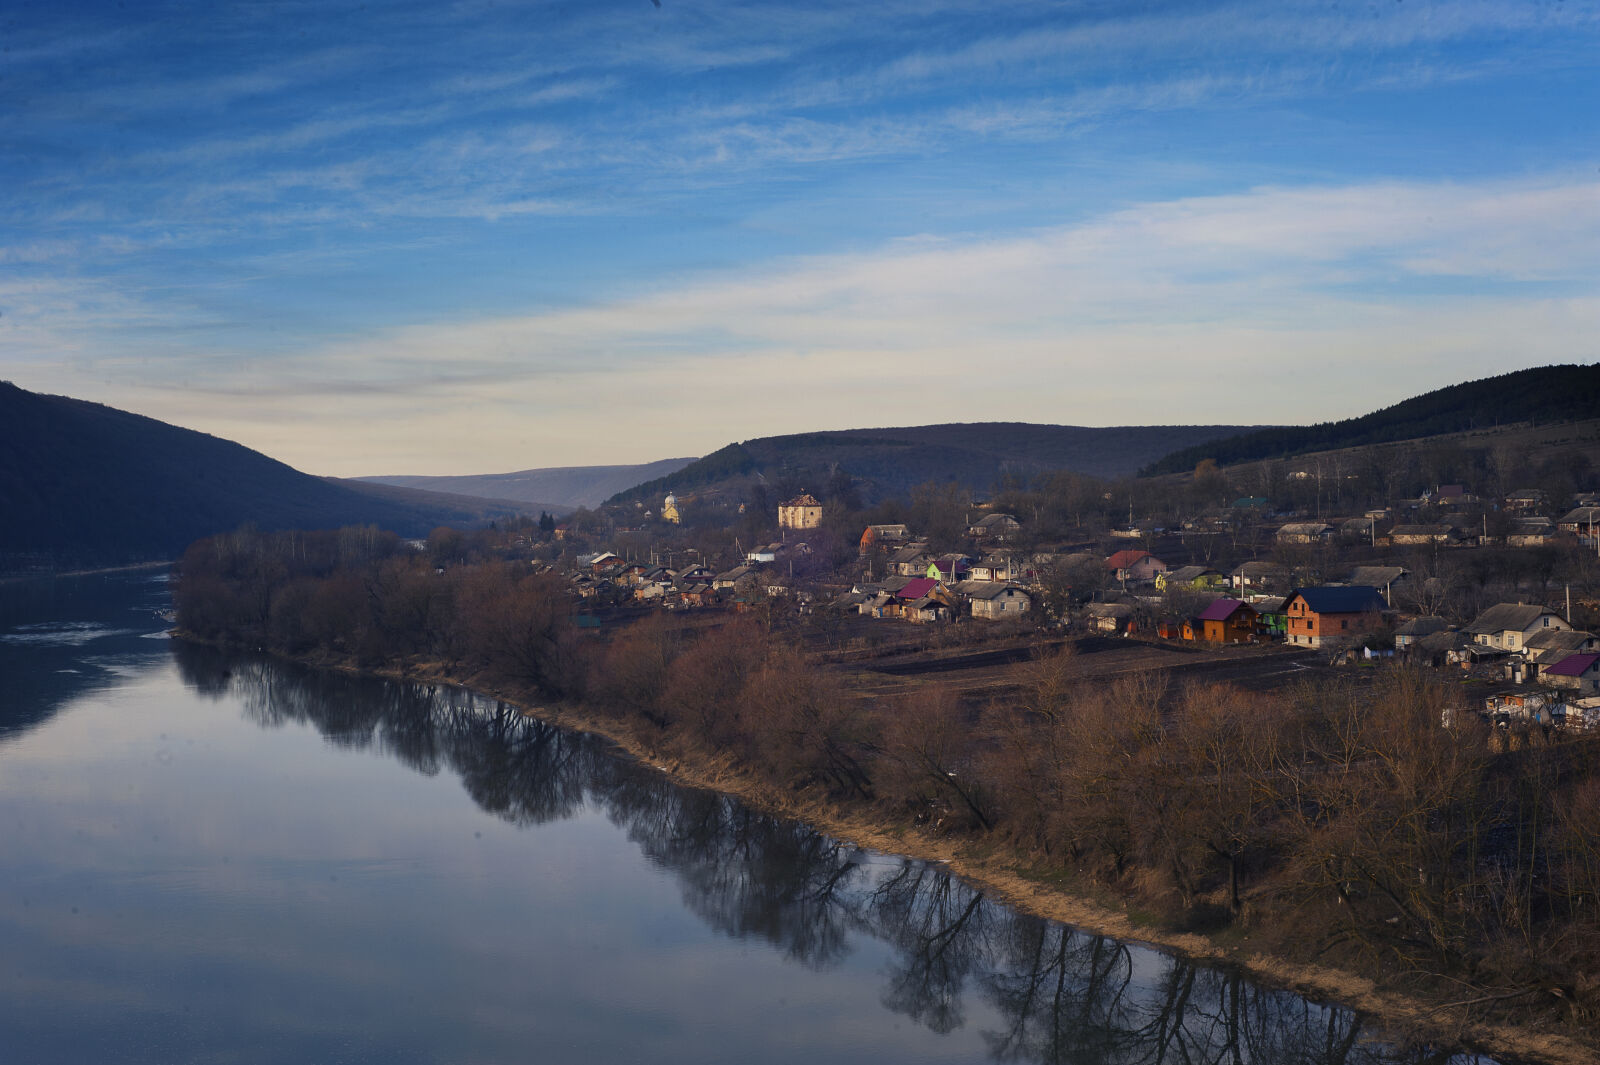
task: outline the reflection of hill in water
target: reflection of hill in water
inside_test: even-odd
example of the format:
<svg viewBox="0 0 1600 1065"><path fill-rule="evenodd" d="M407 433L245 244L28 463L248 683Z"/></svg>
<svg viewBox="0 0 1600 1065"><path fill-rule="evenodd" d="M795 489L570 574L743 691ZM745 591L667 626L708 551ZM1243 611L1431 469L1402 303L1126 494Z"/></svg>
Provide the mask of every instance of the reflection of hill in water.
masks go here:
<svg viewBox="0 0 1600 1065"><path fill-rule="evenodd" d="M167 627L155 612L171 603L163 575L144 573L9 582L0 587L0 744L13 741L40 726L77 698L126 680L127 675L153 669L166 661L170 643L161 635Z"/></svg>
<svg viewBox="0 0 1600 1065"><path fill-rule="evenodd" d="M786 820L764 816L723 795L675 786L659 773L611 754L602 740L555 729L494 700L449 688L388 683L179 645L177 659L184 681L201 693L242 697L248 715L265 729L293 721L308 724L340 747L381 750L422 773L454 772L482 809L515 824L532 826L571 816L586 804L603 810L653 862L676 873L687 905L710 926L730 936L759 938L810 968L825 969L849 955L852 932L889 944L894 956L880 995L885 1006L938 1032L964 1026L966 1003L975 995L994 1005L1004 1023L983 1034L994 1060L1082 1065L1159 1065L1163 1063L1293 1063L1297 1065L1393 1065L1447 1061L1449 1054L1424 1050L1404 1052L1357 1042L1366 1029L1359 1015L1253 985L1235 972L1206 968L1010 911L926 862L878 858Z"/></svg>

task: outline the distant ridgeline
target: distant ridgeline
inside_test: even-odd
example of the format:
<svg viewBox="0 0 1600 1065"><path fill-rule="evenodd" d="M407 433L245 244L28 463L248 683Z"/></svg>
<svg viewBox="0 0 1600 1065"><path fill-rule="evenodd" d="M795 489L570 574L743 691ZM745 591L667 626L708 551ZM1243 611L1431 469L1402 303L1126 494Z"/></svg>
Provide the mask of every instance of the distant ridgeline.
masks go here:
<svg viewBox="0 0 1600 1065"><path fill-rule="evenodd" d="M1133 474L1141 466L1174 449L1234 435L1250 426L1134 426L1101 428L1005 422L992 422L830 431L762 438L731 444L667 476L652 480L613 496L610 502L645 500L671 492L682 494L745 478L757 478L775 488L788 481L810 490L821 490L829 477L842 473L861 482L874 499L902 496L919 483L954 481L986 492L1010 477L1024 478L1059 469L1108 478Z"/></svg>
<svg viewBox="0 0 1600 1065"><path fill-rule="evenodd" d="M1547 423L1600 418L1600 364L1539 367L1443 388L1360 417L1309 426L1261 429L1177 450L1139 471L1141 476L1188 472L1206 458L1226 465L1452 433L1524 422Z"/></svg>
<svg viewBox="0 0 1600 1065"><path fill-rule="evenodd" d="M512 514L508 509L442 495L332 481L305 474L239 444L96 403L30 392L0 381L0 571L177 558L191 541L251 523L265 529L305 529L376 524L405 536L421 536L442 523L470 524Z"/></svg>

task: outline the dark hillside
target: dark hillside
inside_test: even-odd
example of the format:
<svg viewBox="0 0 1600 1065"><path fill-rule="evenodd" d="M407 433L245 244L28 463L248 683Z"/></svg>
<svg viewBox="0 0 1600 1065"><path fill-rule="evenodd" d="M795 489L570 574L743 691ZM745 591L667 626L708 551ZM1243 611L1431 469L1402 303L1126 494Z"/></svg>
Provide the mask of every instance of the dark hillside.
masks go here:
<svg viewBox="0 0 1600 1065"><path fill-rule="evenodd" d="M1474 430L1515 423L1550 423L1588 419L1600 412L1600 364L1540 367L1443 388L1359 417L1309 426L1262 429L1177 450L1139 471L1146 476L1190 471L1205 458L1227 465Z"/></svg>
<svg viewBox="0 0 1600 1065"><path fill-rule="evenodd" d="M302 473L239 444L99 404L27 391L0 381L0 569L111 564L127 561L177 557L189 542L248 523L267 529L336 527L353 524L377 524L405 535L422 535L439 524L476 522L510 511L477 502L386 499Z"/></svg>
<svg viewBox="0 0 1600 1065"><path fill-rule="evenodd" d="M1235 434L1238 426L1132 426L1103 428L1015 423L960 423L924 426L827 431L756 439L725 447L668 476L649 481L614 497L619 501L706 488L734 478L758 475L769 483L798 480L824 481L835 468L864 483L869 496L879 499L905 495L912 487L930 481L954 481L985 493L1012 476L1023 479L1060 468L1101 477L1125 476L1171 449Z"/></svg>

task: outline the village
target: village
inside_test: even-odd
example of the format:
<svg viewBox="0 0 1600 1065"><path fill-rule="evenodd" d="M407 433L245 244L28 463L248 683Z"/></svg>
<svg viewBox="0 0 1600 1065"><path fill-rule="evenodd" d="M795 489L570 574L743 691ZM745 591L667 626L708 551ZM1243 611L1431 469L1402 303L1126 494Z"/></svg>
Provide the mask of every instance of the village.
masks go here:
<svg viewBox="0 0 1600 1065"><path fill-rule="evenodd" d="M960 550L941 550L907 523L874 523L862 528L849 561L834 567L818 560L828 506L805 492L776 507L776 541L714 553L671 538L681 503L669 494L648 518L662 535L653 551L639 551L639 537L618 536L620 550L571 551L573 531L561 524L552 533L570 549L544 565L570 582L580 627L595 627L648 610L778 613L861 632L863 623L916 626L946 634L918 645L992 646L1023 635L1092 636L1218 651L1250 647L1304 649L1325 665L1351 667L1394 658L1476 683L1460 707L1504 724L1519 720L1548 727L1600 728L1600 639L1592 631L1600 614L1600 496L1581 494L1556 510L1542 490L1526 489L1487 501L1452 483L1384 508L1318 522L1274 512L1263 497L1242 497L1222 512L1174 524L1131 522L1084 541L1029 546L1024 521L980 502L966 511ZM1241 526L1252 530L1258 556L1222 568L1207 564L1220 537L1239 542Z"/></svg>

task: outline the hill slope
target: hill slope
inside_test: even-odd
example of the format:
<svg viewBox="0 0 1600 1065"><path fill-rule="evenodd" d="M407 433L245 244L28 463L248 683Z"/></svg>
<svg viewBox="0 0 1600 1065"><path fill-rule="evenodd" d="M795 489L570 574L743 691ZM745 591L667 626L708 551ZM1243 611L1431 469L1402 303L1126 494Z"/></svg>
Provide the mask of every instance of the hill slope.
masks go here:
<svg viewBox="0 0 1600 1065"><path fill-rule="evenodd" d="M768 482L805 482L815 491L835 468L865 483L866 495L879 499L903 495L916 485L931 481L955 481L985 492L1009 476L1026 477L1061 468L1108 478L1128 474L1173 449L1239 433L1241 426L1134 426L1101 428L1020 423L959 423L939 425L831 431L763 438L730 445L670 475L637 486L613 498L620 500L642 499L659 494L697 490L742 477L757 477Z"/></svg>
<svg viewBox="0 0 1600 1065"><path fill-rule="evenodd" d="M1521 422L1561 422L1592 418L1600 408L1600 364L1541 367L1446 387L1359 417L1309 426L1262 429L1177 450L1140 471L1144 475L1186 472L1207 457L1225 465L1432 436Z"/></svg>
<svg viewBox="0 0 1600 1065"><path fill-rule="evenodd" d="M451 493L456 495L515 501L535 508L553 511L597 506L608 498L635 485L672 474L695 461L691 456L635 465L592 466L533 469L501 474L446 476L377 476L360 478L365 482Z"/></svg>
<svg viewBox="0 0 1600 1065"><path fill-rule="evenodd" d="M192 540L252 522L263 528L322 528L372 523L415 537L440 524L474 522L511 513L510 508L439 497L385 498L367 485L360 490L299 472L239 444L99 404L27 391L0 381L0 570L27 565L88 565L177 556Z"/></svg>

